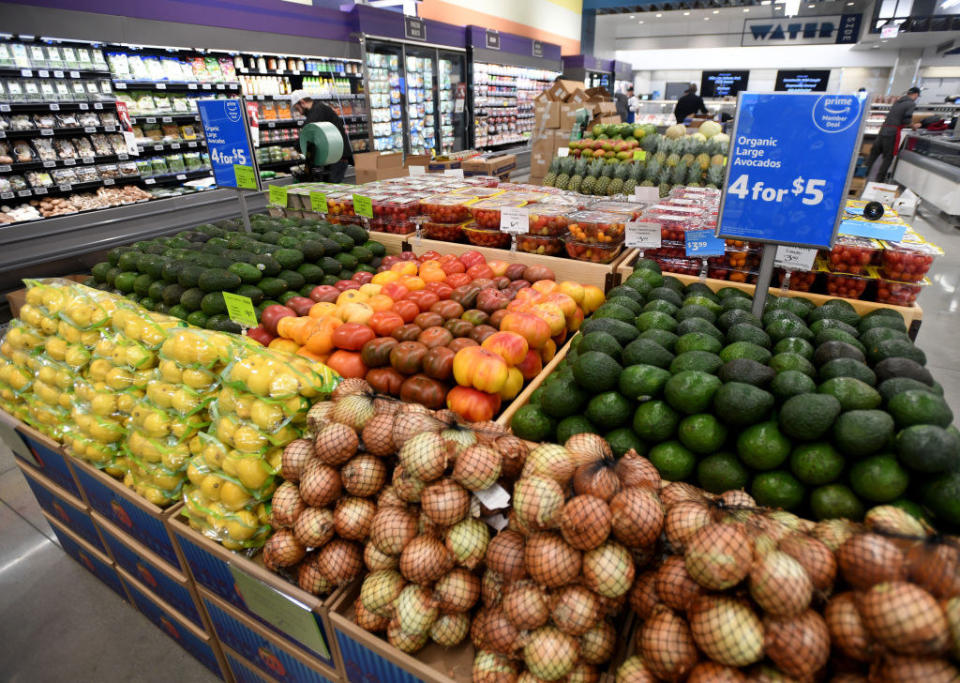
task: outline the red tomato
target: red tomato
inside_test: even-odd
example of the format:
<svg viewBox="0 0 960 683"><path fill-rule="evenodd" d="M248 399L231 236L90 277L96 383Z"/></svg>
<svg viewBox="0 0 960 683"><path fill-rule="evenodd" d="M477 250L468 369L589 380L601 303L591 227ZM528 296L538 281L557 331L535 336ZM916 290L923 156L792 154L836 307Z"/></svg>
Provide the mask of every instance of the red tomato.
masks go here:
<svg viewBox="0 0 960 683"><path fill-rule="evenodd" d="M339 291L355 290L359 289L362 285L358 282L353 280L340 280L334 285Z"/></svg>
<svg viewBox="0 0 960 683"><path fill-rule="evenodd" d="M449 263L457 261L457 256L453 254L447 253L449 254L443 254L437 261L442 264Z"/></svg>
<svg viewBox="0 0 960 683"><path fill-rule="evenodd" d="M474 327L469 336L480 345L488 337L497 332L497 329L489 325L483 324Z"/></svg>
<svg viewBox="0 0 960 683"><path fill-rule="evenodd" d="M486 262L485 256L476 250L471 250L466 252L459 257L460 262L468 269L474 265L483 264Z"/></svg>
<svg viewBox="0 0 960 683"><path fill-rule="evenodd" d="M440 380L446 380L450 378L452 374L453 362L455 351L447 347L433 347L423 356L422 363L423 372L429 377Z"/></svg>
<svg viewBox="0 0 960 683"><path fill-rule="evenodd" d="M391 350L390 357L391 366L400 373L406 375L413 375L420 371L422 360L428 350L425 344L415 341L403 341Z"/></svg>
<svg viewBox="0 0 960 683"><path fill-rule="evenodd" d="M400 255L394 254L383 257L381 264L381 268L388 270L393 264L402 260Z"/></svg>
<svg viewBox="0 0 960 683"><path fill-rule="evenodd" d="M392 335L393 331L404 325L404 319L397 313L392 310L386 311L379 311L373 314L367 323L378 336L388 336Z"/></svg>
<svg viewBox="0 0 960 683"><path fill-rule="evenodd" d="M381 288L380 293L388 296L396 302L405 299L410 292L408 288L396 282L391 282Z"/></svg>
<svg viewBox="0 0 960 683"><path fill-rule="evenodd" d="M418 260L422 262L433 260L437 260L442 256L436 250L430 250L418 256Z"/></svg>
<svg viewBox="0 0 960 683"><path fill-rule="evenodd" d="M404 402L419 403L431 409L438 409L443 407L447 389L446 385L423 374L418 374L406 379L401 387L400 396Z"/></svg>
<svg viewBox="0 0 960 683"><path fill-rule="evenodd" d="M285 305L295 311L298 316L303 317L308 315L310 309L316 302L308 298L300 296L295 296L287 300Z"/></svg>
<svg viewBox="0 0 960 683"><path fill-rule="evenodd" d="M455 353L460 350L471 346L478 346L479 344L468 336L466 337L460 337L456 338L447 345L447 348L451 349Z"/></svg>
<svg viewBox="0 0 960 683"><path fill-rule="evenodd" d="M461 286L468 284L472 281L472 278L464 272L450 274L445 281L447 285L454 289Z"/></svg>
<svg viewBox="0 0 960 683"><path fill-rule="evenodd" d="M297 314L291 309L285 306L275 304L266 307L261 314L261 325L270 335L277 336L277 324L281 318L288 317L297 317Z"/></svg>
<svg viewBox="0 0 960 683"><path fill-rule="evenodd" d="M361 359L360 353L352 351L337 350L330 355L325 362L326 365L345 378L362 378L367 374L368 369Z"/></svg>
<svg viewBox="0 0 960 683"><path fill-rule="evenodd" d="M365 365L371 368L386 366L390 364L390 354L393 348L397 346L400 342L392 337L380 337L369 341L364 344L361 350L361 358Z"/></svg>
<svg viewBox="0 0 960 683"><path fill-rule="evenodd" d="M402 300L395 303L390 310L396 313L402 318L405 323L410 323L420 312L420 308L415 302L407 300Z"/></svg>
<svg viewBox="0 0 960 683"><path fill-rule="evenodd" d="M416 341L423 329L418 325L410 323L395 329L391 336L402 342L409 341Z"/></svg>
<svg viewBox="0 0 960 683"><path fill-rule="evenodd" d="M481 279L479 278L491 279L494 277L494 273L492 269L484 263L470 266L465 273L474 279Z"/></svg>
<svg viewBox="0 0 960 683"><path fill-rule="evenodd" d="M468 336L474 327L473 323L463 319L457 318L447 319L444 325L445 329L449 330L454 337L464 337Z"/></svg>
<svg viewBox="0 0 960 683"><path fill-rule="evenodd" d="M367 381L376 392L398 396L405 377L391 367L382 367L369 370L366 376Z"/></svg>
<svg viewBox="0 0 960 683"><path fill-rule="evenodd" d="M466 271L466 267L454 257L453 260L444 262L441 258L441 266L443 271L449 276L455 274L463 273Z"/></svg>
<svg viewBox="0 0 960 683"><path fill-rule="evenodd" d="M499 395L483 392L470 387L456 386L448 393L446 402L448 407L462 417L469 421L484 421L491 420L495 414L499 411L501 402Z"/></svg>
<svg viewBox="0 0 960 683"><path fill-rule="evenodd" d="M406 251L399 254L399 261L410 261L417 260L417 257L415 253L411 251Z"/></svg>
<svg viewBox="0 0 960 683"><path fill-rule="evenodd" d="M365 344L376 337L376 333L368 326L364 324L354 323L345 323L335 329L332 336L334 346L338 348L350 351L359 351Z"/></svg>
<svg viewBox="0 0 960 683"><path fill-rule="evenodd" d="M341 292L335 287L327 285L319 285L312 289L309 298L316 302L335 302Z"/></svg>
<svg viewBox="0 0 960 683"><path fill-rule="evenodd" d="M427 283L425 289L427 291L435 294L442 300L449 299L454 288L445 282L436 281Z"/></svg>
<svg viewBox="0 0 960 683"><path fill-rule="evenodd" d="M421 312L428 311L432 305L439 301L439 297L435 294L424 289L410 293L406 300L414 302L418 307Z"/></svg>
<svg viewBox="0 0 960 683"><path fill-rule="evenodd" d="M444 319L438 314L427 311L418 315L414 320L414 324L418 326L423 330L428 328L443 325Z"/></svg>
<svg viewBox="0 0 960 683"><path fill-rule="evenodd" d="M256 341L264 346L268 346L269 344L275 337L268 332L262 325L247 330L247 336L255 341Z"/></svg>
<svg viewBox="0 0 960 683"><path fill-rule="evenodd" d="M373 277L373 274L366 271L356 271L351 279L362 284L370 283Z"/></svg>
<svg viewBox="0 0 960 683"><path fill-rule="evenodd" d="M445 346L454 339L450 331L442 327L435 326L426 328L418 337L418 341L431 349L435 347Z"/></svg>
<svg viewBox="0 0 960 683"><path fill-rule="evenodd" d="M445 320L455 318L459 318L464 312L463 307L457 302L449 300L441 300L431 306L430 311L441 315Z"/></svg>

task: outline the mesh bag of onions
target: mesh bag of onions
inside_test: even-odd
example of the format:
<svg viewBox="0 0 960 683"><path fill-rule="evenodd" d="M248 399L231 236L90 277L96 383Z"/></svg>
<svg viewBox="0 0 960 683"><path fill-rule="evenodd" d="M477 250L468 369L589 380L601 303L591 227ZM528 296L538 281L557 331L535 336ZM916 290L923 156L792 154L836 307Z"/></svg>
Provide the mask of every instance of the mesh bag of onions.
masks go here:
<svg viewBox="0 0 960 683"><path fill-rule="evenodd" d="M869 511L862 524L844 520L807 521L787 512L759 508L745 491L731 491L717 497L683 483L670 483L659 492L665 508L663 557L637 574L628 600L640 619L633 644L635 651L616 672L619 681L681 680L698 681L731 680L960 681L960 540L936 534L928 525L895 506L879 506Z"/></svg>

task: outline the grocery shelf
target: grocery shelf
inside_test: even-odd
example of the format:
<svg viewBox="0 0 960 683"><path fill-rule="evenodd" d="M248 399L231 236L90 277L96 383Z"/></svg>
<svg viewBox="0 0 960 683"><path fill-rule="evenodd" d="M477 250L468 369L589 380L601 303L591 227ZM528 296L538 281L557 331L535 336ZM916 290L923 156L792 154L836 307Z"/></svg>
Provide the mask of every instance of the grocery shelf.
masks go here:
<svg viewBox="0 0 960 683"><path fill-rule="evenodd" d="M24 130L12 130L0 131L0 139L11 138L26 138L75 135L101 133L113 133L118 132L117 126L109 125L107 126L99 125L97 126L87 126L60 128L35 128Z"/></svg>
<svg viewBox="0 0 960 683"><path fill-rule="evenodd" d="M177 120L191 120L200 121L199 115L195 112L184 112L180 113L161 113L130 116L131 124L135 125L139 124L170 123Z"/></svg>
<svg viewBox="0 0 960 683"><path fill-rule="evenodd" d="M142 181L141 176L128 176L111 179L99 179L94 181L90 181L75 183L67 183L45 187L30 188L29 190L23 190L12 193L3 193L4 195L9 194L14 194L19 198L50 196L54 196L97 189L102 186L110 186Z"/></svg>
<svg viewBox="0 0 960 683"><path fill-rule="evenodd" d="M146 185L164 184L170 182L182 182L198 178L212 176L212 170L207 168L183 171L152 176L144 177L142 182Z"/></svg>
<svg viewBox="0 0 960 683"><path fill-rule="evenodd" d="M145 81L114 79L113 84L115 90L138 90L142 89L169 90L237 91L241 90L239 82L222 83L206 82L171 81Z"/></svg>
<svg viewBox="0 0 960 683"><path fill-rule="evenodd" d="M5 172L16 172L40 169L63 168L73 167L81 165L87 165L117 162L120 155L113 154L91 157L81 157L69 159L63 159L57 160L21 162L0 166L0 173Z"/></svg>
<svg viewBox="0 0 960 683"><path fill-rule="evenodd" d="M152 141L146 142L138 142L141 153L153 151L158 152L185 149L197 149L201 147L205 147L205 142L202 140L179 140L175 141L157 142Z"/></svg>
<svg viewBox="0 0 960 683"><path fill-rule="evenodd" d="M52 68L48 67L41 68L37 67L24 68L16 67L0 67L0 77L49 78L70 78L74 79L81 78L110 78L110 74L109 70L101 70Z"/></svg>
<svg viewBox="0 0 960 683"><path fill-rule="evenodd" d="M275 119L271 120L260 120L258 124L261 127L272 128L297 125L295 126L301 126L305 123L305 119Z"/></svg>
<svg viewBox="0 0 960 683"><path fill-rule="evenodd" d="M239 67L236 71L238 75L261 76L306 76L311 77L318 76L338 78L347 78L362 79L362 74L354 74L329 71L311 70L285 70L269 71L251 70Z"/></svg>
<svg viewBox="0 0 960 683"><path fill-rule="evenodd" d="M115 101L85 101L83 102L65 101L56 103L44 102L15 102L0 104L0 113L36 112L37 111L70 111L109 110L115 109Z"/></svg>

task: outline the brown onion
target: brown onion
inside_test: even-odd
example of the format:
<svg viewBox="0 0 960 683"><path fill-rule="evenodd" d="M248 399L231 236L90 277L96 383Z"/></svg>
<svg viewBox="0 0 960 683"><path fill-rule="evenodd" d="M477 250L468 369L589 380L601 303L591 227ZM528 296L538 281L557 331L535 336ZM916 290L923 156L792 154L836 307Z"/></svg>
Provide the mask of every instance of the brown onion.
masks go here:
<svg viewBox="0 0 960 683"><path fill-rule="evenodd" d="M657 494L645 488L635 487L626 489L616 494L610 502L613 533L619 541L630 547L643 547L653 545L659 537L664 525L664 513Z"/></svg>
<svg viewBox="0 0 960 683"><path fill-rule="evenodd" d="M553 681L563 678L571 672L578 656L578 642L573 638L550 626L546 626L538 629L531 634L524 647L523 652L524 662L531 673L547 681Z"/></svg>
<svg viewBox="0 0 960 683"><path fill-rule="evenodd" d="M616 672L615 683L656 683L656 678L644 662L641 656L635 655L626 659Z"/></svg>
<svg viewBox="0 0 960 683"><path fill-rule="evenodd" d="M502 457L502 467L501 476L511 479L516 478L522 470L529 451L525 442L514 436L511 435L498 438L495 443L495 447Z"/></svg>
<svg viewBox="0 0 960 683"><path fill-rule="evenodd" d="M823 520L817 523L812 532L815 537L822 542L832 551L836 552L853 534L858 532L858 528L856 524L849 519L831 519Z"/></svg>
<svg viewBox="0 0 960 683"><path fill-rule="evenodd" d="M687 621L664 606L657 606L650 618L646 620L638 632L637 647L647 668L658 678L670 680L682 680L698 661L697 649Z"/></svg>
<svg viewBox="0 0 960 683"><path fill-rule="evenodd" d="M449 478L443 478L427 486L422 492L420 498L420 503L424 513L436 524L440 526L447 526L455 524L467 517L470 509L470 494L461 485Z"/></svg>
<svg viewBox="0 0 960 683"><path fill-rule="evenodd" d="M474 659L472 671L472 682L477 683L515 683L518 674L516 666L506 657L493 652L483 651L478 651Z"/></svg>
<svg viewBox="0 0 960 683"><path fill-rule="evenodd" d="M858 606L864 625L870 634L888 648L902 654L916 656L939 655L947 649L949 638L949 628L945 615L936 600L919 586L905 582L878 583L858 599Z"/></svg>
<svg viewBox="0 0 960 683"><path fill-rule="evenodd" d="M532 578L547 587L556 588L566 585L575 579L580 572L582 559L580 552L571 547L557 535L552 533L542 532L534 535L527 539L524 555L526 569Z"/></svg>
<svg viewBox="0 0 960 683"><path fill-rule="evenodd" d="M684 613L696 600L706 592L702 586L692 579L687 571L684 559L679 556L668 556L654 575L653 589L641 605L647 613L651 609L658 598L671 608ZM635 598L631 595L631 605Z"/></svg>
<svg viewBox="0 0 960 683"><path fill-rule="evenodd" d="M379 616L368 610L363 605L362 601L359 597L354 601L355 620L358 625L368 631L373 632L378 632L386 629L389 622L389 618Z"/></svg>
<svg viewBox="0 0 960 683"><path fill-rule="evenodd" d="M582 586L574 584L563 587L555 594L551 615L553 623L563 632L573 636L581 636L594 626L601 619L601 606L598 597L590 590Z"/></svg>
<svg viewBox="0 0 960 683"><path fill-rule="evenodd" d="M908 551L906 560L910 580L931 593L935 598L944 600L960 596L960 549L942 542L922 542L913 545Z"/></svg>
<svg viewBox="0 0 960 683"><path fill-rule="evenodd" d="M607 504L600 498L590 495L579 495L570 499L565 505L559 520L560 529L565 540L573 547L578 550L590 550L597 547L606 540L611 530L611 511Z"/></svg>
<svg viewBox="0 0 960 683"><path fill-rule="evenodd" d="M612 466L614 459L613 452L610 446L604 438L596 434L585 432L573 435L565 442L564 447L571 452L580 465L604 460L609 461Z"/></svg>
<svg viewBox="0 0 960 683"><path fill-rule="evenodd" d="M667 540L675 549L682 551L689 539L700 529L714 522L708 506L700 502L685 501L673 505L667 510L664 520L664 530Z"/></svg>
<svg viewBox="0 0 960 683"><path fill-rule="evenodd" d="M387 467L383 460L372 455L361 454L348 461L341 469L341 478L343 487L350 495L360 497L367 497L375 495L386 484L387 476Z"/></svg>
<svg viewBox="0 0 960 683"><path fill-rule="evenodd" d="M283 452L281 460L281 475L283 479L289 482L298 482L303 469L308 461L314 457L313 450L313 442L309 439L297 439L287 444Z"/></svg>
<svg viewBox="0 0 960 683"><path fill-rule="evenodd" d="M853 592L844 592L831 597L824 611L824 615L833 644L838 647L840 651L848 657L863 662L870 661L878 646L865 627L856 605L856 599Z"/></svg>
<svg viewBox="0 0 960 683"><path fill-rule="evenodd" d="M614 469L615 463L612 456L608 459L602 459L582 464L576 470L573 479L574 490L577 494L595 496L608 503L621 489L621 483Z"/></svg>
<svg viewBox="0 0 960 683"><path fill-rule="evenodd" d="M451 569L454 563L454 558L441 541L432 536L420 535L415 538L405 546L400 556L399 567L404 577L411 582L423 585L430 584L437 580Z"/></svg>
<svg viewBox="0 0 960 683"><path fill-rule="evenodd" d="M333 539L317 552L317 565L324 577L336 586L342 586L358 577L363 569L362 552L357 544L349 541L338 539Z"/></svg>
<svg viewBox="0 0 960 683"><path fill-rule="evenodd" d="M479 598L481 582L478 576L463 568L455 568L437 580L434 586L434 598L442 612L464 612L472 608Z"/></svg>
<svg viewBox="0 0 960 683"><path fill-rule="evenodd" d="M660 490L662 486L662 480L656 467L647 459L637 454L635 450L631 449L617 461L616 470L624 488L639 487L647 488L655 492Z"/></svg>
<svg viewBox="0 0 960 683"><path fill-rule="evenodd" d="M741 523L717 523L701 528L689 539L684 556L687 569L691 577L701 585L712 590L724 590L735 586L750 573L753 561L753 543L748 529Z"/></svg>
<svg viewBox="0 0 960 683"><path fill-rule="evenodd" d="M890 653L883 656L881 662L873 668L871 680L880 683L956 683L960 678L960 671L952 664L944 659L903 656Z"/></svg>
<svg viewBox="0 0 960 683"><path fill-rule="evenodd" d="M954 658L960 660L960 597L956 597L949 600L943 601L941 605L949 626L951 643L950 648Z"/></svg>
<svg viewBox="0 0 960 683"><path fill-rule="evenodd" d="M510 656L519 648L520 636L519 631L514 627L502 609L498 608L488 610L485 622L485 648L501 654Z"/></svg>
<svg viewBox="0 0 960 683"><path fill-rule="evenodd" d="M809 576L803 566L788 554L774 551L759 558L750 573L749 590L752 597L765 612L774 616L785 617L800 614L806 610L812 598L813 586Z"/></svg>
<svg viewBox="0 0 960 683"><path fill-rule="evenodd" d="M554 480L561 486L565 486L570 482L577 465L576 458L564 447L553 444L541 444L532 450L526 458L521 477L527 477L537 475L541 475Z"/></svg>
<svg viewBox="0 0 960 683"><path fill-rule="evenodd" d="M363 541L368 537L377 509L376 505L373 501L363 498L345 497L338 502L333 515L334 528L340 537L349 540Z"/></svg>
<svg viewBox="0 0 960 683"><path fill-rule="evenodd" d="M376 546L382 553L389 555L399 555L405 547L417 535L417 517L405 509L394 507L379 508L372 521L369 533L369 542Z"/></svg>
<svg viewBox="0 0 960 683"><path fill-rule="evenodd" d="M870 530L880 534L884 534L892 536L922 539L929 535L929 527L923 522L904 510L893 505L882 505L871 508L864 517L864 525Z"/></svg>
<svg viewBox="0 0 960 683"><path fill-rule="evenodd" d="M764 655L764 631L762 623L750 607L744 602L728 597L705 596L699 599L688 612L691 633L697 646L713 661L730 666L741 667L760 661Z"/></svg>
<svg viewBox="0 0 960 683"><path fill-rule="evenodd" d="M550 598L545 589L531 581L516 581L506 589L503 599L502 606L507 617L518 630L532 630L545 624L550 616Z"/></svg>
<svg viewBox="0 0 960 683"><path fill-rule="evenodd" d="M687 502L708 503L713 497L709 494L693 485L685 482L671 482L661 489L659 495L664 506L668 509L679 503Z"/></svg>
<svg viewBox="0 0 960 683"><path fill-rule="evenodd" d="M580 655L582 659L591 664L599 665L609 661L613 654L617 640L617 632L613 625L607 621L601 620L592 628L580 637Z"/></svg>
<svg viewBox="0 0 960 683"><path fill-rule="evenodd" d="M766 617L763 622L765 651L767 655L782 672L805 681L826 665L830 654L830 636L826 622L820 615L812 610L807 610L800 614L778 618Z"/></svg>
<svg viewBox="0 0 960 683"><path fill-rule="evenodd" d="M376 415L367 422L362 431L361 436L366 452L376 457L385 457L393 454L396 450L393 439L394 415L381 413Z"/></svg>
<svg viewBox="0 0 960 683"><path fill-rule="evenodd" d="M488 544L485 560L487 567L501 574L507 581L513 581L521 578L525 575L524 556L525 540L519 533L509 530L501 530Z"/></svg>
<svg viewBox="0 0 960 683"><path fill-rule="evenodd" d="M371 543L367 543L364 547L364 563L369 571L374 571L388 569L394 569L398 567L399 559L398 555L389 555L381 552L376 546Z"/></svg>
<svg viewBox="0 0 960 683"><path fill-rule="evenodd" d="M654 608L660 601L656 586L659 571L649 571L636 577L634 584L629 595L630 606L638 615L642 619L647 619L652 613ZM678 559L682 566L682 559Z"/></svg>
<svg viewBox="0 0 960 683"><path fill-rule="evenodd" d="M865 590L878 583L902 580L906 575L905 559L901 551L894 542L876 534L867 533L852 536L842 544L836 552L838 566L847 582L856 589Z"/></svg>
<svg viewBox="0 0 960 683"><path fill-rule="evenodd" d="M582 574L586 586L603 597L615 598L626 595L632 585L635 574L635 570L631 556L628 550L617 542L609 540L596 548L584 553L582 561Z"/></svg>
<svg viewBox="0 0 960 683"><path fill-rule="evenodd" d="M704 662L702 661L695 666L687 679L687 683L746 683L747 679L737 668L725 666L714 662Z"/></svg>
<svg viewBox="0 0 960 683"><path fill-rule="evenodd" d="M538 530L554 528L558 523L564 506L565 496L560 484L547 476L539 475L524 475L514 486L512 503L513 511L524 526L532 530Z"/></svg>
<svg viewBox="0 0 960 683"><path fill-rule="evenodd" d="M822 592L827 592L832 589L836 576L837 569L836 560L833 552L821 541L815 538L798 534L792 534L779 541L778 549L797 560L806 571L815 589Z"/></svg>

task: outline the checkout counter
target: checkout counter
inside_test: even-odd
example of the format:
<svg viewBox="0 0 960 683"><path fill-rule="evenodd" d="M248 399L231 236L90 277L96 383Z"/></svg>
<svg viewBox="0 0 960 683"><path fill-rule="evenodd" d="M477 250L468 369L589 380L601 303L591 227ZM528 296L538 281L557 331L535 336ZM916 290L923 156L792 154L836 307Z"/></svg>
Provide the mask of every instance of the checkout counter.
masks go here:
<svg viewBox="0 0 960 683"><path fill-rule="evenodd" d="M894 173L895 180L915 193L925 202L952 218L954 222L960 222L960 138L955 131L944 131L944 133L911 133L902 141Z"/></svg>

